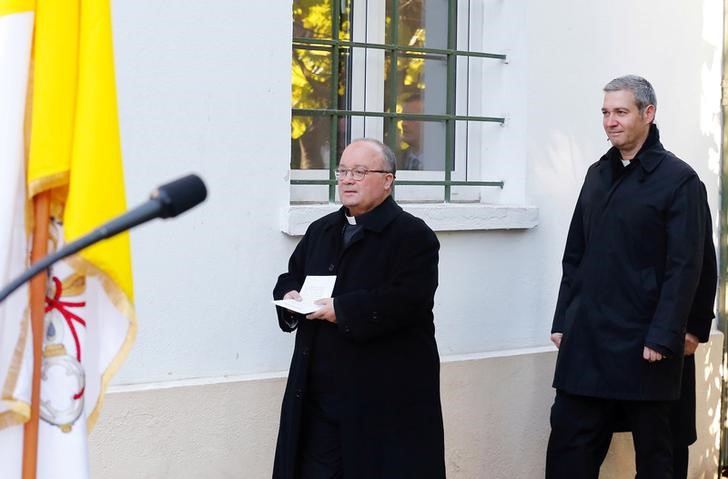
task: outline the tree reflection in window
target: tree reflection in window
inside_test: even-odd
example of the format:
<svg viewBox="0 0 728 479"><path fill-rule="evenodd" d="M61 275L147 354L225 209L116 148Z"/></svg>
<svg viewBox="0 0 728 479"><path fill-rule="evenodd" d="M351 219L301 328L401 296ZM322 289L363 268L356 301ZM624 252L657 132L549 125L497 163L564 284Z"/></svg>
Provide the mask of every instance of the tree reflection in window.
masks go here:
<svg viewBox="0 0 728 479"><path fill-rule="evenodd" d="M334 55L334 47L329 44L308 44L298 47L294 45L292 57L292 108L297 109L313 110L326 109L346 109L346 81L348 68L348 53L340 50L338 55ZM328 168L329 148L332 129L332 117L323 115L297 115L292 118L291 128L292 148L291 169L313 169ZM339 25L334 30L333 19L333 6L331 0L295 0L293 4L293 36L299 38L331 40L336 29L339 40L350 40L349 2L345 3L346 8L339 17ZM338 76L334 78L334 60L338 63ZM336 101L332 102L332 90L336 84Z"/></svg>
<svg viewBox="0 0 728 479"><path fill-rule="evenodd" d="M292 105L294 112L291 125L291 169L330 169L330 160L337 160L350 137L352 69L365 69L366 63L352 65L351 47L348 43L338 44L334 40L349 42L352 37L352 2L363 0L311 0L293 0ZM387 49L380 70L379 78L383 78L383 106L375 113L394 113L408 115L445 113L445 103L447 92L447 59L445 55L408 51L406 47L448 48L448 0L430 0L426 10L424 0L386 0L383 29L384 39L375 45L396 45L399 49ZM442 122L438 120L428 121L396 116L383 121L383 131L376 134L392 147L398 157L399 169L442 169L445 150ZM429 156L438 159L439 164L424 165L421 157L423 146ZM367 13L366 22L383 21ZM421 140L425 135L428 139L427 147ZM332 140L336 144L335 151L331 151ZM365 113L376 111L365 107ZM396 66L391 78L393 62Z"/></svg>

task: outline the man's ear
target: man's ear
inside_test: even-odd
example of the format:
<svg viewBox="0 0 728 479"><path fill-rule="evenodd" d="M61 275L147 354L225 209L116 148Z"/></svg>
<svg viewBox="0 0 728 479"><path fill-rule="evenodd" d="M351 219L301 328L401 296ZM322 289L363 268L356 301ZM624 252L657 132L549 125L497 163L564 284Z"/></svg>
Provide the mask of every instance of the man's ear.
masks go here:
<svg viewBox="0 0 728 479"><path fill-rule="evenodd" d="M653 122L655 117L656 109L655 105L650 104L646 106L643 116L647 122L647 123L651 123Z"/></svg>
<svg viewBox="0 0 728 479"><path fill-rule="evenodd" d="M386 179L385 180L385 190L390 190L392 186L394 180L394 176L392 175L387 175Z"/></svg>

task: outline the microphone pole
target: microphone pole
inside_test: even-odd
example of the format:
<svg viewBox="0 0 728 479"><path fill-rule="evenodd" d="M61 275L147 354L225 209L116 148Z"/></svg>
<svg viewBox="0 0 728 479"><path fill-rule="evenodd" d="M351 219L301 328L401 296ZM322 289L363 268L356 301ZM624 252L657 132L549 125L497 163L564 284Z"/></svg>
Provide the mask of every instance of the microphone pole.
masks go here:
<svg viewBox="0 0 728 479"><path fill-rule="evenodd" d="M200 177L195 175L188 175L161 186L151 193L150 198L147 202L97 228L90 233L66 245L57 251L42 258L0 291L0 304L19 287L56 262L104 239L109 238L155 218L159 217L164 219L177 216L205 200L207 193L204 183Z"/></svg>

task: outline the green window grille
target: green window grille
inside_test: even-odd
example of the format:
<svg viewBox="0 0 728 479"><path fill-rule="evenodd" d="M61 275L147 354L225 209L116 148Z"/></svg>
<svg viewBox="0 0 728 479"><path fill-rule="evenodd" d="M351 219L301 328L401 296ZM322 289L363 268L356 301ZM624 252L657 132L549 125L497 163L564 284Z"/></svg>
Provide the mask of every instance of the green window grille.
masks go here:
<svg viewBox="0 0 728 479"><path fill-rule="evenodd" d="M343 148L351 141L352 121L381 118L381 137L398 156L398 172L404 169L433 169L443 172L442 179L398 179L396 185L426 185L444 187L443 201L451 202L453 186L503 187L503 182L453 178L455 163L456 125L469 122L504 123L504 117L461 114L456 113L457 63L459 59L479 58L487 61L506 62L506 54L457 49L458 1L452 0L293 0L291 170L327 170L326 179L291 179L291 185L327 185L329 202L335 201L336 190L335 169ZM442 151L430 156L443 161L439 166L425 165L418 159L408 162L407 155L422 134L441 137ZM359 97L372 87L366 84L369 77L361 75L359 69L367 69L372 56L378 60L383 85L373 85L382 92L380 102L354 101L355 78L359 72ZM353 41L356 28L367 29L364 41ZM379 35L369 35L369 26L379 18ZM370 13L369 8L385 7L375 19ZM426 106L422 106L425 94L429 97ZM355 6L359 12L356 22L354 18ZM366 136L375 136L368 130Z"/></svg>

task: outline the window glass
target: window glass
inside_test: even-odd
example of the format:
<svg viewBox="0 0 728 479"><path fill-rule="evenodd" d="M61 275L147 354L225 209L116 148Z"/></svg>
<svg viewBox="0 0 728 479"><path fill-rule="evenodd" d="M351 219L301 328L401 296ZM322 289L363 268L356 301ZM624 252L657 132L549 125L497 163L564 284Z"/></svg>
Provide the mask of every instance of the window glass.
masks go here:
<svg viewBox="0 0 728 479"><path fill-rule="evenodd" d="M394 145L393 150L397 159L397 171L410 170L444 171L446 151L445 145L446 135L446 123L442 121L420 121L408 119L390 119L385 122L385 132L386 144ZM395 123L394 129L395 133L395 141L389 141L391 123Z"/></svg>
<svg viewBox="0 0 728 479"><path fill-rule="evenodd" d="M418 98L420 102L420 109L415 113L434 114L446 114L447 74L447 59L445 55L429 54L415 54L404 52L396 55L397 61L397 75L395 85L397 108L391 108L391 90L392 86L389 77L393 55L387 53L385 75L385 107L390 110L401 112L407 102L411 102L413 98Z"/></svg>
<svg viewBox="0 0 728 479"><path fill-rule="evenodd" d="M478 200L480 187L423 184L448 181L483 182L485 174L500 173L489 153L490 142L501 145L501 116L505 116L503 54L483 52L483 46L490 39L483 24L501 26L499 0L293 0L291 161L292 201L298 201L297 194L310 201L335 199L334 169L344 147L354 138L368 137L385 141L397 155L398 181L412 182L398 186L398 199L423 200L433 195L446 201Z"/></svg>
<svg viewBox="0 0 728 479"><path fill-rule="evenodd" d="M292 70L292 105L294 109L309 110L334 109L347 109L350 102L347 97L349 91L347 87L349 60L349 50L345 48L340 49L337 63L338 81L334 82L333 55L330 47L326 48L294 48ZM332 117L328 115L294 115L291 122L291 137L292 147L291 168L295 169L300 168L305 169L328 168L331 136L339 136L338 132L332 132ZM340 122L336 121L337 128Z"/></svg>
<svg viewBox="0 0 728 479"><path fill-rule="evenodd" d="M293 0L293 37L328 39L332 39L333 33L333 23L334 19L332 13L334 5L331 0ZM338 23L339 38L343 40L349 39L350 35L350 22L348 16L350 1L335 0L344 8Z"/></svg>
<svg viewBox="0 0 728 479"><path fill-rule="evenodd" d="M388 1L386 11L387 30L386 43L402 45L443 49L447 48L448 28L448 0L398 0L396 13L393 15L394 2Z"/></svg>

